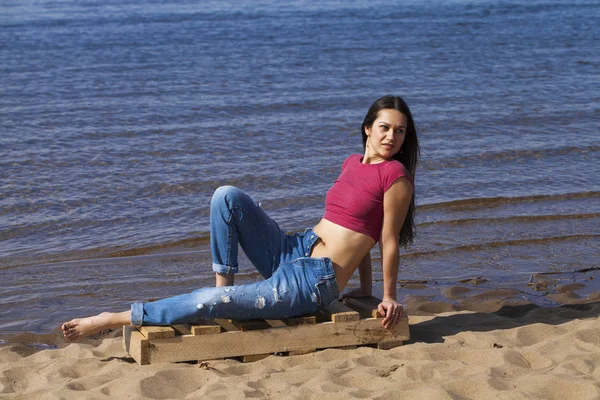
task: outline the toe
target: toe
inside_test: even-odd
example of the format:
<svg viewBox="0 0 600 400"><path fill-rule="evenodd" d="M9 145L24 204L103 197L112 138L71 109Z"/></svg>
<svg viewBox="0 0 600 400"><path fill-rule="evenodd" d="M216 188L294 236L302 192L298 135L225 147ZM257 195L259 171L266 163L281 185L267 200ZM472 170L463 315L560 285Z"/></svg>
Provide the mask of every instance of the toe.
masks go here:
<svg viewBox="0 0 600 400"><path fill-rule="evenodd" d="M76 325L73 321L69 321L62 324L61 329L64 331L69 329L75 326Z"/></svg>

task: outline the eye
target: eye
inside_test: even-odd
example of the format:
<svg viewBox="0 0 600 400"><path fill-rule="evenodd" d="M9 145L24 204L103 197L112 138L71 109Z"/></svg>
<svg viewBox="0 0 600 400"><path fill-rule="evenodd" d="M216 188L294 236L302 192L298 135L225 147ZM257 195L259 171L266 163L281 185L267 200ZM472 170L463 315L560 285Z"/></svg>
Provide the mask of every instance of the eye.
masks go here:
<svg viewBox="0 0 600 400"><path fill-rule="evenodd" d="M400 130L396 130L395 133L395 134L399 135L404 134L406 133L405 129L398 129Z"/></svg>
<svg viewBox="0 0 600 400"><path fill-rule="evenodd" d="M389 129L388 126L383 125L379 127L381 128L380 129L383 131L387 131Z"/></svg>

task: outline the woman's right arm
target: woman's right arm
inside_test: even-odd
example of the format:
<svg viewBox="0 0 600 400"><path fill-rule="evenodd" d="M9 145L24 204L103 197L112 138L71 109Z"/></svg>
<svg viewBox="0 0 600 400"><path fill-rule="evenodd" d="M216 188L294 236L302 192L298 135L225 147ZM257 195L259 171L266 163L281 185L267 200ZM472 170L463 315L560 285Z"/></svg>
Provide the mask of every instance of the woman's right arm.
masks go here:
<svg viewBox="0 0 600 400"><path fill-rule="evenodd" d="M371 296L372 290L372 264L371 259L370 252L368 252L363 259L359 265L358 270L359 268L359 274L361 294L362 293L364 297Z"/></svg>
<svg viewBox="0 0 600 400"><path fill-rule="evenodd" d="M367 297L371 296L372 290L372 266L370 252L365 256L360 263L358 267L359 273L360 287L352 289L346 292L341 295L340 300L348 297L355 298Z"/></svg>

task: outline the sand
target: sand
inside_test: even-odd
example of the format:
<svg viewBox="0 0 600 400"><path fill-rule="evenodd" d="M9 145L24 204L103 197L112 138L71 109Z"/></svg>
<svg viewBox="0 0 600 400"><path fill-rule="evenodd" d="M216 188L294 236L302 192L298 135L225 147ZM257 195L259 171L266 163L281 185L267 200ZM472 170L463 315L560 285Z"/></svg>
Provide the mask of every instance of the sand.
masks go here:
<svg viewBox="0 0 600 400"><path fill-rule="evenodd" d="M505 305L493 312L455 311L409 317L412 339L403 346L390 350L379 350L368 347L345 350L328 349L301 356L271 356L263 360L245 364L232 359L211 361L206 365L185 363L139 366L124 352L118 331L102 339L87 339L81 343L67 344L56 335L37 335L25 333L13 337L0 347L0 398L55 399L191 399L200 398L223 399L260 398L343 399L350 398L403 399L600 399L600 303L592 301L587 303L547 308L541 308L531 304ZM412 308L435 310L445 308L440 304L423 302ZM44 349L35 342L59 346L54 349Z"/></svg>

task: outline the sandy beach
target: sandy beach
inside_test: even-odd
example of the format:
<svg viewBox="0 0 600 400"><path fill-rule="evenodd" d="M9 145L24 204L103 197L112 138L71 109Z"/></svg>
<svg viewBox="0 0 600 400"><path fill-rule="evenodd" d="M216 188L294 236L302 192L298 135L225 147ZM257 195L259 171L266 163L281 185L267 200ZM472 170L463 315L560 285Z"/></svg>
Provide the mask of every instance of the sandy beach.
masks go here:
<svg viewBox="0 0 600 400"><path fill-rule="evenodd" d="M244 363L233 359L210 361L204 365L188 363L160 363L139 367L123 349L119 331L77 343L66 343L56 334L39 335L23 333L5 339L0 348L0 398L55 399L95 399L108 398L141 399L209 398L217 399L269 398L335 399L352 398L397 399L597 399L600 395L600 295L596 294L558 307L539 307L530 303L511 300L484 299L478 302L479 311L441 311L456 309L457 305L441 302L414 301L407 304L412 339L404 345L390 350L361 347L350 350L327 349L300 356L271 356L258 362Z"/></svg>
<svg viewBox="0 0 600 400"><path fill-rule="evenodd" d="M102 1L43 0L1 2L0 191L0 399L351 399L600 399L600 167L598 71L600 66L599 2L542 0L397 2L351 1ZM249 364L232 359L190 363L138 365L123 349L120 329L75 343L65 342L58 329L62 322L106 311L124 311L130 304L174 296L216 284L209 238L212 195L222 184L242 188L288 234L318 225L328 192L340 175L343 162L350 154L364 154L361 124L370 104L384 94L401 95L410 106L419 133L421 160L414 176L417 236L413 245L401 250L397 297L409 314L411 340L388 351L367 347L322 350L299 356L272 356ZM384 278L380 246L372 248L373 296L382 297ZM251 283L263 278L242 254L236 284ZM346 288L360 285L357 272Z"/></svg>

